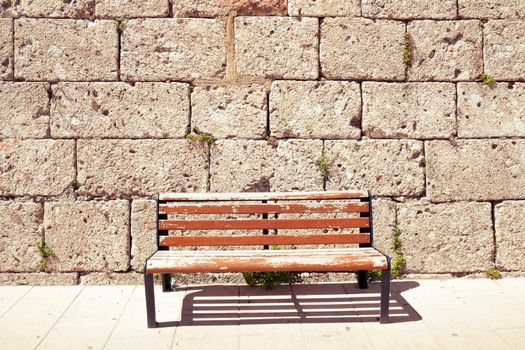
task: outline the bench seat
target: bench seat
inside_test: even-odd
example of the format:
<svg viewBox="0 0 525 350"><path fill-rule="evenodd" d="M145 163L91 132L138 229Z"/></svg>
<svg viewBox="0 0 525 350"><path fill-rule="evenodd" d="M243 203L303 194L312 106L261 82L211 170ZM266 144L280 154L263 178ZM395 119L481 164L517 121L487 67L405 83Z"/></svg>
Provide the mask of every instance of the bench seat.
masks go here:
<svg viewBox="0 0 525 350"><path fill-rule="evenodd" d="M282 250L214 250L182 251L158 251L148 260L146 265L147 273L180 273L203 272L240 272L259 271L263 272L276 271L337 271L360 270L384 270L388 269L387 257L373 248L346 248L344 249L304 249Z"/></svg>

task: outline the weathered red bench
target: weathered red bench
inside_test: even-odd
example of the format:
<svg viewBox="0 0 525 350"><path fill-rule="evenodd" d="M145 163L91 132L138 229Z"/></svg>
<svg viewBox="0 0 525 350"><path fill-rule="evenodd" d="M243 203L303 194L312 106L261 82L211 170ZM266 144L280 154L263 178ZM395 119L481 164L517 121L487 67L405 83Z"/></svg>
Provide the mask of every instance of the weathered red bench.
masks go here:
<svg viewBox="0 0 525 350"><path fill-rule="evenodd" d="M171 290L171 273L210 272L257 272L284 271L309 272L358 271L358 287L367 288L367 270L382 270L380 317L381 324L387 322L388 314L390 279L390 258L373 248L372 198L368 192L352 191L331 192L247 193L170 193L159 195L157 202L157 251L145 261L144 273L148 327L157 328L153 281L153 274L161 273L163 291ZM268 245L322 245L359 244L346 248L321 248L278 250L268 250ZM237 246L256 246L250 250L168 250L173 246L177 247L210 246L232 247ZM200 230L199 235L169 235L169 231ZM213 231L235 230L235 234L217 234ZM286 233L270 234L270 230L286 230ZM216 219L217 215L230 215L220 219ZM257 215L256 219L248 216L243 214ZM260 230L260 234L253 234L253 230ZM352 232L341 232L350 228ZM213 219L209 218L210 214L215 214ZM232 219L232 215L242 217Z"/></svg>

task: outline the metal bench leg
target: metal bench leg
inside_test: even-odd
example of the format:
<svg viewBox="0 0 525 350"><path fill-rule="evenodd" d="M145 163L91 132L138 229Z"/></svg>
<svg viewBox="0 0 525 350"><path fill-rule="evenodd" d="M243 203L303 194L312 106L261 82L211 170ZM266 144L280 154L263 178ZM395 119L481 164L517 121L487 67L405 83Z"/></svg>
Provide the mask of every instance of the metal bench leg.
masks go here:
<svg viewBox="0 0 525 350"><path fill-rule="evenodd" d="M171 274L162 274L162 291L164 292L168 292L172 291L171 280Z"/></svg>
<svg viewBox="0 0 525 350"><path fill-rule="evenodd" d="M381 287L381 295L380 318L380 324L388 323L389 311L390 286L390 274L391 276L390 270L382 270Z"/></svg>
<svg viewBox="0 0 525 350"><path fill-rule="evenodd" d="M365 269L365 271L359 271L357 272L358 280L358 287L361 289L366 289L368 286L368 273Z"/></svg>
<svg viewBox="0 0 525 350"><path fill-rule="evenodd" d="M151 274L144 273L145 293L146 298L146 302L147 320L148 328L156 328L157 326L155 311L155 305L154 288L153 275Z"/></svg>

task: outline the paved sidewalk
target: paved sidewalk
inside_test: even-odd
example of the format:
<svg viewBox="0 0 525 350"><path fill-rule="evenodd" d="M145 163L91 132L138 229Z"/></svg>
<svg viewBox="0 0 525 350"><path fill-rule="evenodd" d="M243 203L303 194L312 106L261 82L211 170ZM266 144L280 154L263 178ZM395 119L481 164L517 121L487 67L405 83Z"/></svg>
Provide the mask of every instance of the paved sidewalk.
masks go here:
<svg viewBox="0 0 525 350"><path fill-rule="evenodd" d="M375 321L378 314L379 298L377 284L365 291L356 289L352 284L329 284L281 286L269 292L243 286L197 286L181 288L171 293L156 291L159 321L178 321L179 327L146 329L143 286L84 286L48 287L0 286L0 350L45 349L142 349L272 349L331 349L418 349L488 349L492 350L525 349L525 279L484 280L457 279L450 280L393 281L391 306L392 324L382 325Z"/></svg>

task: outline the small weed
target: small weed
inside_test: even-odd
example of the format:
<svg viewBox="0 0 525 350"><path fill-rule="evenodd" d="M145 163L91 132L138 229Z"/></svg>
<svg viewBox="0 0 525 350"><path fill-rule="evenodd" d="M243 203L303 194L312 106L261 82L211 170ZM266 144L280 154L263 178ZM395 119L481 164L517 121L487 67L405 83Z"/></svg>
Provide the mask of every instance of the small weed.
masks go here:
<svg viewBox="0 0 525 350"><path fill-rule="evenodd" d="M290 283L295 280L296 274L291 272L285 271L276 271L274 272L243 272L242 274L247 284L251 287L258 285L262 286L262 288L267 290L272 289L278 284L283 283ZM269 250L280 250L285 249L285 247L278 245L272 245Z"/></svg>
<svg viewBox="0 0 525 350"><path fill-rule="evenodd" d="M501 274L497 267L493 266L492 266L487 269L486 274L487 277L494 280L495 279L499 279L501 278Z"/></svg>
<svg viewBox="0 0 525 350"><path fill-rule="evenodd" d="M491 76L485 73L482 73L479 77L479 81L484 84L490 86L494 86L492 85L496 84L496 80Z"/></svg>
<svg viewBox="0 0 525 350"><path fill-rule="evenodd" d="M323 152L320 157L316 162L316 164L318 167L322 177L325 178L328 176L328 159L326 155L323 150Z"/></svg>
<svg viewBox="0 0 525 350"><path fill-rule="evenodd" d="M47 263L46 259L51 256L53 252L52 248L48 245L46 243L43 239L36 241L37 248L42 259L40 260L39 265L39 269L44 272L47 267Z"/></svg>
<svg viewBox="0 0 525 350"><path fill-rule="evenodd" d="M202 133L189 133L186 135L186 139L197 142L206 142L211 148L211 145L215 142L215 138L210 134Z"/></svg>
<svg viewBox="0 0 525 350"><path fill-rule="evenodd" d="M368 270L367 272L367 276L368 280L376 280L382 277L382 271L380 270Z"/></svg>
<svg viewBox="0 0 525 350"><path fill-rule="evenodd" d="M392 260L392 264L391 269L393 278L399 277L404 267L406 262L401 250L401 241L400 237L402 233L398 226L397 219L395 225L393 229L393 240L394 256Z"/></svg>
<svg viewBox="0 0 525 350"><path fill-rule="evenodd" d="M53 253L53 252L52 248L48 245L47 245L43 239L42 239L36 242L37 247L42 258L44 258L44 259L52 255Z"/></svg>
<svg viewBox="0 0 525 350"><path fill-rule="evenodd" d="M408 33L405 33L404 40L404 51L403 56L405 68L406 69L410 68L412 64L412 51L410 41L410 37Z"/></svg>
<svg viewBox="0 0 525 350"><path fill-rule="evenodd" d="M122 20L123 19L118 19L114 21L116 27L117 33L121 34L123 32L124 28L124 24Z"/></svg>

